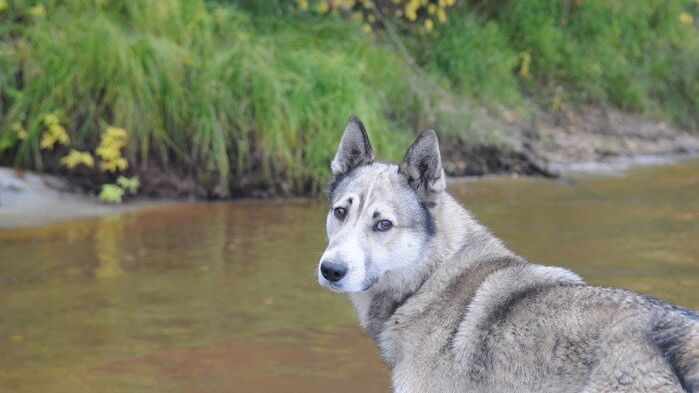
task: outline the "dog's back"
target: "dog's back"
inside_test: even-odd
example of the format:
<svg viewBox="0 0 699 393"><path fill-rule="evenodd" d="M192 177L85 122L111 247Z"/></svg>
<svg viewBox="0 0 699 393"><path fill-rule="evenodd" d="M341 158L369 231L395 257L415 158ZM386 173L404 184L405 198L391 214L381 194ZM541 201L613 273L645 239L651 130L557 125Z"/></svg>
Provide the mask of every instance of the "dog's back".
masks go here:
<svg viewBox="0 0 699 393"><path fill-rule="evenodd" d="M380 324L383 328L375 334L383 355L394 371L394 386L397 392L508 391L554 392L569 391L598 392L690 392L699 390L699 317L696 313L647 297L623 290L588 286L567 270L530 264L517 257L507 257L479 263L447 281L432 282L428 279L420 290Z"/></svg>

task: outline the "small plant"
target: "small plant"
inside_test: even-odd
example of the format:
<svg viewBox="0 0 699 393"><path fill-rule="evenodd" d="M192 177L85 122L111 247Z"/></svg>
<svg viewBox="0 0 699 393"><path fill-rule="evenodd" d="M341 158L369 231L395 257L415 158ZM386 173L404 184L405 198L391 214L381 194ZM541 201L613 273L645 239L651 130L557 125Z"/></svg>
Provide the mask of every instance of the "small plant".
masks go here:
<svg viewBox="0 0 699 393"><path fill-rule="evenodd" d="M128 135L125 129L109 126L101 134L99 146L95 150L95 154L100 160L99 171L114 173L128 168L128 163L121 153L122 148L126 146ZM125 193L135 195L141 185L138 177L128 178L124 176L119 176L114 183L103 184L98 195L99 200L108 203L121 203ZM66 132L60 125L55 115L47 115L44 119L44 124L48 127L48 131L44 134L46 148L52 148L56 142L67 144L68 139L61 134ZM73 149L66 155L59 162L68 169L74 169L80 165L93 169L95 165L95 159L90 152Z"/></svg>
<svg viewBox="0 0 699 393"><path fill-rule="evenodd" d="M102 202L109 203L117 204L122 202L122 198L125 192L121 187L115 184L109 184L102 184L100 192L98 197Z"/></svg>
<svg viewBox="0 0 699 393"><path fill-rule="evenodd" d="M138 189L140 186L140 182L137 176L131 178L127 178L123 176L121 176L116 179L116 184L124 190L133 195L137 193Z"/></svg>
<svg viewBox="0 0 699 393"><path fill-rule="evenodd" d="M52 150L56 143L64 145L68 145L70 139L64 127L60 123L60 121L57 115L53 113L50 113L45 115L42 121L45 129L40 142L40 148L46 150Z"/></svg>
<svg viewBox="0 0 699 393"><path fill-rule="evenodd" d="M69 154L63 157L60 161L63 165L69 169L73 169L80 165L84 165L88 168L93 168L95 163L94 164L94 159L89 152L83 152L73 149Z"/></svg>
<svg viewBox="0 0 699 393"><path fill-rule="evenodd" d="M128 178L120 175L117 179L115 184L110 183L102 185L98 198L102 201L108 203L121 203L123 196L127 193L134 195L137 193L140 183L138 177Z"/></svg>
<svg viewBox="0 0 699 393"><path fill-rule="evenodd" d="M127 133L124 129L110 126L105 129L101 136L101 141L95 152L100 159L100 170L114 173L114 172L124 170L128 168L128 163L126 159L121 156L121 149L126 146L127 137Z"/></svg>

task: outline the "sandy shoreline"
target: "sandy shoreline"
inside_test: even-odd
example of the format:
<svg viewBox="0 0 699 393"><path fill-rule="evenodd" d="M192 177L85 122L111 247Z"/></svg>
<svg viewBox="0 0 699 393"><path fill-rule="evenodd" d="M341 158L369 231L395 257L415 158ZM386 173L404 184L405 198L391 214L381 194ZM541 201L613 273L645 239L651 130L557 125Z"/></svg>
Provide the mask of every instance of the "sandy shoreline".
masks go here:
<svg viewBox="0 0 699 393"><path fill-rule="evenodd" d="M12 168L0 167L0 229L46 225L64 220L95 217L132 211L175 203L167 200L150 200L140 199L117 205L111 205L100 202L96 197L73 191L67 182L59 177L29 172L25 172L20 175Z"/></svg>
<svg viewBox="0 0 699 393"><path fill-rule="evenodd" d="M12 168L0 167L0 230L9 228L41 226L66 220L97 217L171 205L184 202L180 200L150 199L136 199L117 205L104 204L94 196L87 195L73 190L67 181L58 177L30 172L24 172L20 175ZM584 173L589 174L605 174L622 171L641 166L670 164L696 158L697 154L685 154L683 155L641 155L600 162L584 162L557 166L556 170L565 175ZM463 179L472 180L480 177L452 177L449 182L457 182Z"/></svg>

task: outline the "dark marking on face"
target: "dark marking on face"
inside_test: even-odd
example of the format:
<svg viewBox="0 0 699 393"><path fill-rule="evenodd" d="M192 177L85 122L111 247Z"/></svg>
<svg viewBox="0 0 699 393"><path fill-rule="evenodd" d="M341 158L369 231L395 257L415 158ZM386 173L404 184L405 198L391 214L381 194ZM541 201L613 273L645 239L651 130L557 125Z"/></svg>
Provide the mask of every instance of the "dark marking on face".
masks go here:
<svg viewBox="0 0 699 393"><path fill-rule="evenodd" d="M362 212L366 199L366 195L362 193L362 194L359 195L359 203L357 207L357 213Z"/></svg>
<svg viewBox="0 0 699 393"><path fill-rule="evenodd" d="M376 210L373 214L372 218L375 219L379 217L380 215L381 214L377 211Z"/></svg>
<svg viewBox="0 0 699 393"><path fill-rule="evenodd" d="M348 173L339 175L334 178L329 185L328 190L328 197L329 201L332 201L334 196L334 192L335 192L338 186L342 181L342 180L346 178L351 172Z"/></svg>
<svg viewBox="0 0 699 393"><path fill-rule="evenodd" d="M372 165L370 164L365 164L353 169L348 172L337 175L332 179L330 184L329 184L327 193L328 195L328 199L331 203L335 195L337 189L345 180L349 180L356 177L357 173L356 169L362 166L367 165Z"/></svg>

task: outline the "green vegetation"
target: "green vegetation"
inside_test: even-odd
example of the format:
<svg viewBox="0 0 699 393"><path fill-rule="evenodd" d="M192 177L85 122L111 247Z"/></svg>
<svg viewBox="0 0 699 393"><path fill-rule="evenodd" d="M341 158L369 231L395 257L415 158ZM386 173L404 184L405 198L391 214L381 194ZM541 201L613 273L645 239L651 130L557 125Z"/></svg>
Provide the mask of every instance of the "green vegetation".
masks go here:
<svg viewBox="0 0 699 393"><path fill-rule="evenodd" d="M365 4L383 1L344 2L361 11L360 19L306 2L303 11L295 1L81 0L65 1L0 0L0 162L67 174L79 171L96 174L95 190L122 174L137 175L154 168L193 179L215 197L250 188L292 193L321 190L327 178L327 166L347 117L354 112L362 117L381 156L397 160L419 126L429 125L465 133L467 114L457 119L440 113L441 106L428 86L441 86L449 96L489 105L502 103L517 107L531 99L556 111L568 102L600 103L665 117L693 130L699 127L699 38L696 20L699 4L692 0L643 1L627 0L496 0L459 3L448 11L445 25L441 9L410 1L411 12L384 19L396 28L398 38L385 32ZM104 129L113 126L127 130L129 136L122 154L129 164L112 160L114 170L106 172L86 153L97 149ZM45 139L57 139L53 149L41 148ZM59 127L67 132L67 139L56 133ZM145 187L151 180L141 175Z"/></svg>
<svg viewBox="0 0 699 393"><path fill-rule="evenodd" d="M44 18L23 14L25 8L6 10L3 23L14 21L4 28L0 58L3 70L0 88L4 147L15 150L15 164L41 168L44 163L39 145L43 129L41 121L45 113L61 112L71 137L70 148L87 151L98 143L101 129L111 123L129 131L130 140L126 155L134 172L147 165L167 165L201 179L214 178L223 185L232 177L261 176L263 186L280 186L291 192L322 188L329 156L334 151L342 126L350 113L359 113L370 127L375 145L391 158L398 158L409 139L406 124L420 109L405 76L407 69L399 57L368 41L358 26L331 20L286 20L282 23L267 22L263 28L253 25L250 15L231 6L208 5L202 2L173 0L159 1L123 0L96 5L88 0L47 7ZM27 133L22 137L8 131L16 123Z"/></svg>
<svg viewBox="0 0 699 393"><path fill-rule="evenodd" d="M650 1L620 0L524 0L478 1L476 5L462 5L460 10L466 17L449 19L428 61L437 70L443 72L459 87L474 96L512 102L520 94L535 97L550 105L556 106L555 100L609 104L628 110L639 111L669 118L681 126L693 129L699 128L699 32L695 19L699 12L699 1L685 0Z"/></svg>

